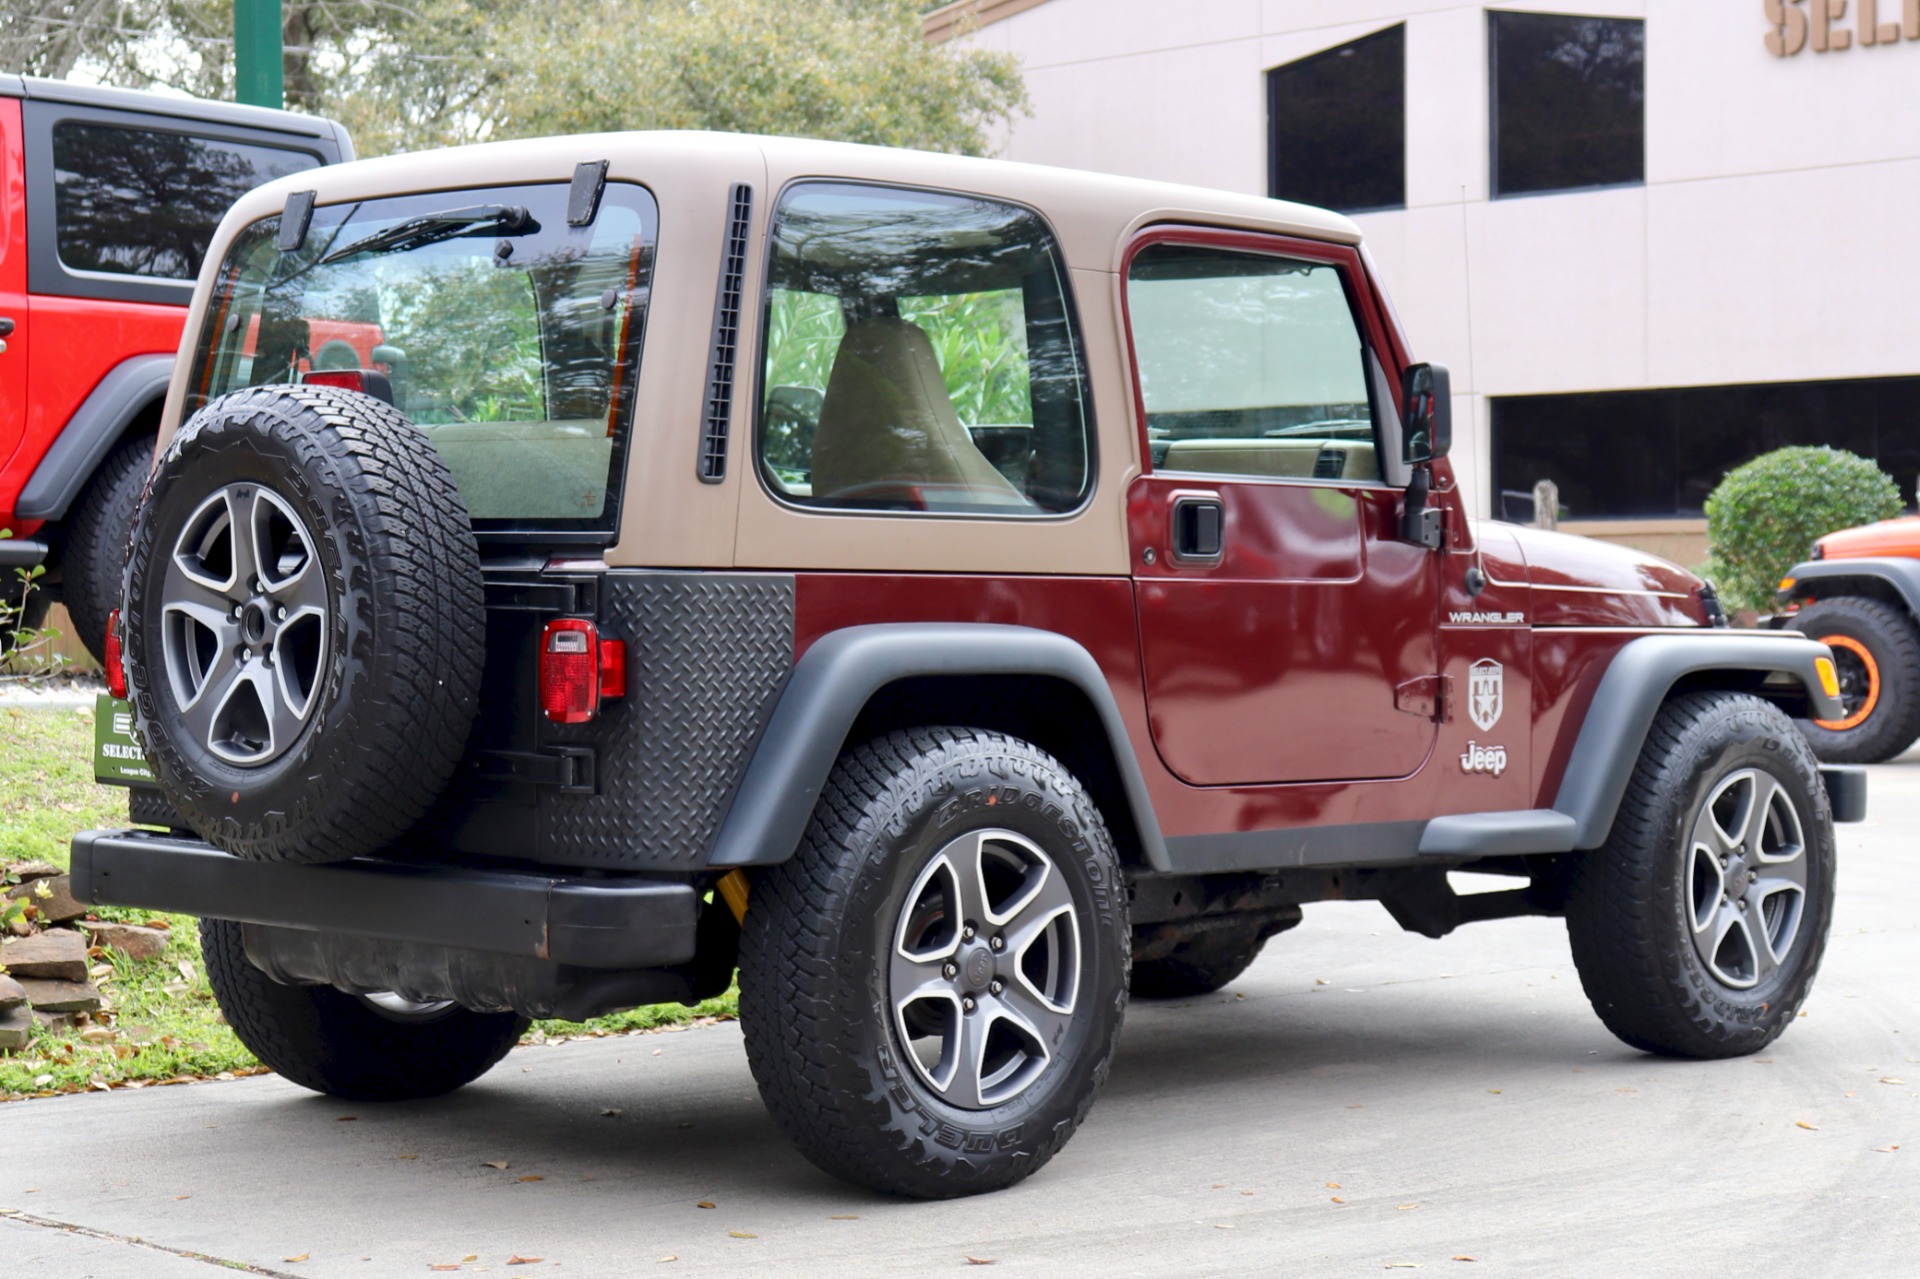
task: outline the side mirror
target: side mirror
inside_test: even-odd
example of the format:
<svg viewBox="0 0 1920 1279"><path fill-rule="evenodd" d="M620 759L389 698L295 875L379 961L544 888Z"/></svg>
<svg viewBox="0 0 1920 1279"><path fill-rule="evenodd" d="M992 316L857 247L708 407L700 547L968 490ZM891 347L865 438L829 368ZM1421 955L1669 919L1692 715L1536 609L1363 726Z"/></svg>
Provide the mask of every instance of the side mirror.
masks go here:
<svg viewBox="0 0 1920 1279"><path fill-rule="evenodd" d="M1403 400L1406 406L1404 434L1405 461L1416 466L1425 465L1447 456L1452 445L1450 376L1446 367L1432 364L1418 364L1406 368L1403 379Z"/></svg>

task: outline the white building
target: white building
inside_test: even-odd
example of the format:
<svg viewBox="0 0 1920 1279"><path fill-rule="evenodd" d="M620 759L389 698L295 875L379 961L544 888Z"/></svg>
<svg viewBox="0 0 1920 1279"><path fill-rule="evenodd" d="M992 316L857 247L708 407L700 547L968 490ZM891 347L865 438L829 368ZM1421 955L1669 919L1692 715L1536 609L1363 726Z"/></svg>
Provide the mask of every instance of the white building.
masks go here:
<svg viewBox="0 0 1920 1279"><path fill-rule="evenodd" d="M1543 476L1559 483L1572 529L1623 538L1695 563L1704 551L1699 504L1728 467L1785 443L1831 443L1879 458L1912 500L1920 444L1920 0L1570 0L1552 6L1409 0L963 0L929 15L927 34L1018 54L1033 104L1006 141L1005 157L1345 205L1360 223L1419 357L1450 365L1458 398L1456 464L1482 514Z"/></svg>

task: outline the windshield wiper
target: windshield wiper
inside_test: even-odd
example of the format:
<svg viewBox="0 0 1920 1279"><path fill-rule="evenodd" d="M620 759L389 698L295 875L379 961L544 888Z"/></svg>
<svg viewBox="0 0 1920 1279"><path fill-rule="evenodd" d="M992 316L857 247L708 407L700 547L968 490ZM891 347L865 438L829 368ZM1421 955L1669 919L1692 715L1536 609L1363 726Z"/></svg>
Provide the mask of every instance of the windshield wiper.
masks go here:
<svg viewBox="0 0 1920 1279"><path fill-rule="evenodd" d="M542 227L523 206L481 205L429 214L402 222L328 253L319 260L319 264L329 264L363 253L382 253L411 250L454 238L476 234L521 235L537 233Z"/></svg>

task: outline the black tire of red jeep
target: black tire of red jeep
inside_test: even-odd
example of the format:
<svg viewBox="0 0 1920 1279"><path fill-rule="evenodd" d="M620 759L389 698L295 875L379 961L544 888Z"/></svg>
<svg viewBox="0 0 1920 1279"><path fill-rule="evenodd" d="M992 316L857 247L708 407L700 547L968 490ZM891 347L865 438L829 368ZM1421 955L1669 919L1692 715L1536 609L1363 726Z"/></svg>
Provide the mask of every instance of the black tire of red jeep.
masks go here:
<svg viewBox="0 0 1920 1279"><path fill-rule="evenodd" d="M1574 962L1590 1002L1610 1031L1632 1047L1664 1056L1711 1059L1750 1054L1773 1042L1795 1018L1817 973L1829 928L1834 897L1835 853L1830 808L1812 751L1782 710L1749 694L1709 692L1679 696L1664 705L1652 726L1606 844L1582 855L1570 872L1567 920ZM1784 961L1757 985L1737 990L1710 971L1697 951L1689 920L1691 831L1716 786L1749 768L1774 780L1797 818L1804 850L1805 903Z"/></svg>
<svg viewBox="0 0 1920 1279"><path fill-rule="evenodd" d="M395 408L358 391L283 384L234 392L211 403L186 424L164 452L137 518L126 578L126 658L137 729L162 790L182 818L208 842L245 859L297 863L337 861L372 853L395 841L422 817L456 771L476 712L484 643L484 606L478 553L469 518L449 470L423 434ZM327 648L306 718L288 746L258 766L235 765L185 731L175 690L163 667L162 587L175 540L202 502L231 483L271 491L306 523L325 577Z"/></svg>
<svg viewBox="0 0 1920 1279"><path fill-rule="evenodd" d="M740 954L741 1020L752 1073L775 1120L808 1159L834 1176L880 1191L927 1200L1003 1189L1034 1173L1061 1149L1085 1116L1109 1070L1125 1009L1130 936L1117 856L1102 815L1078 780L1038 747L1003 734L963 728L929 728L886 734L841 756L795 857L754 875ZM1043 1069L1023 1091L991 1109L962 1109L936 1094L910 1065L888 1005L894 923L920 873L952 840L981 829L1011 831L1046 851L1071 893L1083 959L1074 1016Z"/></svg>
<svg viewBox="0 0 1920 1279"><path fill-rule="evenodd" d="M1868 598L1841 597L1819 601L1801 610L1790 622L1791 627L1819 641L1834 643L1836 659L1845 675L1848 661L1862 667L1856 679L1871 671L1874 686L1866 693L1873 699L1870 711L1853 727L1837 730L1808 719L1800 724L1819 759L1835 763L1881 763L1902 753L1920 738L1920 631L1906 609ZM1845 651L1848 640L1866 650L1872 666L1867 669L1856 654Z"/></svg>
<svg viewBox="0 0 1920 1279"><path fill-rule="evenodd" d="M205 918L200 923L203 963L221 1011L236 1036L261 1062L290 1081L316 1092L352 1101L379 1102L414 1100L444 1095L482 1076L502 1059L531 1023L515 1013L479 1013L453 1006L419 1018L382 1012L368 1001L330 987L284 985L274 981L247 960L239 923Z"/></svg>
<svg viewBox="0 0 1920 1279"><path fill-rule="evenodd" d="M136 434L118 445L101 465L67 518L61 565L61 595L79 639L96 661L104 662L104 641L108 615L120 605L128 546L156 444L151 434Z"/></svg>
<svg viewBox="0 0 1920 1279"><path fill-rule="evenodd" d="M1166 958L1135 962L1132 967L1130 994L1135 999L1162 1000L1215 993L1243 974L1259 955L1265 943L1264 937L1248 942L1244 934L1200 939L1187 943Z"/></svg>

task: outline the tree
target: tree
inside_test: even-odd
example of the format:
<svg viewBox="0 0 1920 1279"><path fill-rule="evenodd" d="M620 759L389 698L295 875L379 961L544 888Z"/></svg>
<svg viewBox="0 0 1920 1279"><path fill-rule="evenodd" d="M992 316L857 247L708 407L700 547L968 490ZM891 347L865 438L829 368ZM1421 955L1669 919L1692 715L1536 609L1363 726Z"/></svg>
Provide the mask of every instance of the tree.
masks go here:
<svg viewBox="0 0 1920 1279"><path fill-rule="evenodd" d="M990 150L996 129L1027 105L1016 62L1010 55L930 45L922 38L919 0L546 0L533 6L508 0L286 0L282 14L288 106L334 117L351 129L361 155L372 155L466 142L597 130L697 128L796 135L975 154ZM231 96L231 0L16 0L0 22L0 69L64 76L82 68L112 83L167 86L206 96Z"/></svg>

